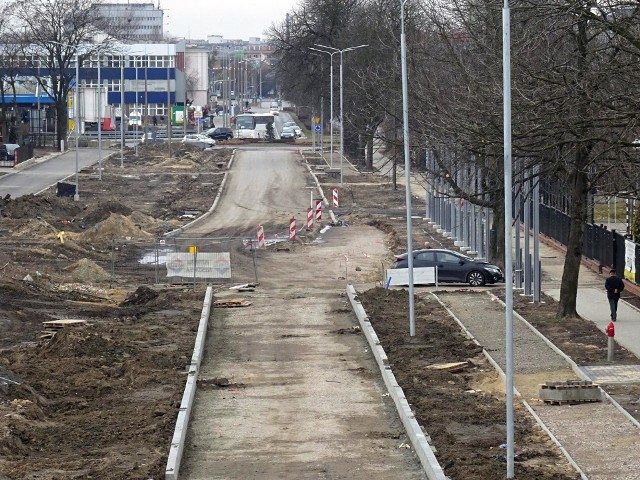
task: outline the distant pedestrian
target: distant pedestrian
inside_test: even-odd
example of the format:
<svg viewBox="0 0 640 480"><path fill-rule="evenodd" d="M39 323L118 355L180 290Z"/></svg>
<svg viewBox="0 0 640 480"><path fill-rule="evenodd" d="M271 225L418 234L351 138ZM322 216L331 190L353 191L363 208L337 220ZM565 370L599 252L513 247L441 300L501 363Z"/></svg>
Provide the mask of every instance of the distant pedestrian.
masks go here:
<svg viewBox="0 0 640 480"><path fill-rule="evenodd" d="M152 120L153 122L153 126L157 126L158 122L158 120L156 116L154 115Z"/></svg>
<svg viewBox="0 0 640 480"><path fill-rule="evenodd" d="M624 289L624 283L620 277L616 276L616 269L611 269L609 273L609 277L605 280L605 288L607 292L607 297L609 302L611 314L611 320L615 322L617 319L617 308L621 293Z"/></svg>
<svg viewBox="0 0 640 480"><path fill-rule="evenodd" d="M424 241L424 247L422 248L427 249L431 249L432 247L430 243L431 242L426 241L425 243Z"/></svg>

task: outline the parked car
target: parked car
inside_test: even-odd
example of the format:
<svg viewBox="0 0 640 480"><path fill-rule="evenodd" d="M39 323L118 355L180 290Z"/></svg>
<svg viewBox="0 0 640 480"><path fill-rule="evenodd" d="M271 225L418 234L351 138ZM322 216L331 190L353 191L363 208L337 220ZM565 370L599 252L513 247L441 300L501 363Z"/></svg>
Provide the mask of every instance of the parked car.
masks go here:
<svg viewBox="0 0 640 480"><path fill-rule="evenodd" d="M222 127L218 127L209 129L205 132L206 135L215 140L231 140L234 136L232 128Z"/></svg>
<svg viewBox="0 0 640 480"><path fill-rule="evenodd" d="M14 144L8 143L10 144L5 144L2 146L6 148L7 156L7 160L13 160L13 161L17 160L16 157L16 153L20 146L19 144Z"/></svg>
<svg viewBox="0 0 640 480"><path fill-rule="evenodd" d="M204 149L212 147L216 145L216 141L204 134L188 134L182 139L182 143L194 145Z"/></svg>
<svg viewBox="0 0 640 480"><path fill-rule="evenodd" d="M288 121L283 124L283 128L286 127L291 127L293 128L295 132L297 137L301 137L302 135L302 131L300 127L298 126L296 122L292 121Z"/></svg>
<svg viewBox="0 0 640 480"><path fill-rule="evenodd" d="M280 134L280 138L283 139L295 139L297 136L295 131L294 128L289 126L290 127L284 127L281 132Z"/></svg>
<svg viewBox="0 0 640 480"><path fill-rule="evenodd" d="M451 282L468 283L472 286L480 286L487 283L491 284L504 280L503 273L499 267L484 261L474 259L457 252L443 249L422 249L413 252L413 268L426 267L437 267L438 282ZM404 253L395 257L392 268L408 268L408 254Z"/></svg>

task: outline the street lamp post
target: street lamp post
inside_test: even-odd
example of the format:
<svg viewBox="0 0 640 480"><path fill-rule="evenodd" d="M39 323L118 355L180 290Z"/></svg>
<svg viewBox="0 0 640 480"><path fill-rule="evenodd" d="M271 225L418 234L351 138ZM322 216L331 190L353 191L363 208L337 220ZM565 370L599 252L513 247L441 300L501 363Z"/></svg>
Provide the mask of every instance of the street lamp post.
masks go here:
<svg viewBox="0 0 640 480"><path fill-rule="evenodd" d="M339 49L318 44L314 44L317 46L328 49L340 54L340 146L340 185L343 186L343 169L344 147L344 136L343 113L343 53L368 46L367 44Z"/></svg>
<svg viewBox="0 0 640 480"><path fill-rule="evenodd" d="M125 98L124 87L124 59L126 55L122 54L119 59L120 60L121 80L121 86L120 84L121 92L121 100L120 131L121 135L120 150L120 167L123 168L124 166L124 108L125 110L124 102Z"/></svg>
<svg viewBox="0 0 640 480"><path fill-rule="evenodd" d="M308 47L312 50L324 53L330 55L330 168L333 168L333 149L334 151L333 142L333 118L334 120L333 111L333 55L339 52L336 51L332 52L311 47Z"/></svg>
<svg viewBox="0 0 640 480"><path fill-rule="evenodd" d="M404 20L404 6L407 0L400 0L401 14L401 48L402 82L403 110L403 133L404 155L405 178L406 208L408 267L409 299L410 327L410 336L415 336L415 318L414 295L413 260L412 229L412 218L411 214L412 204L410 178L410 161L408 107L408 89L406 51L406 40Z"/></svg>
<svg viewBox="0 0 640 480"><path fill-rule="evenodd" d="M511 88L510 49L510 14L508 0L504 0L502 15L503 25L503 91L504 153L504 211L505 253L505 323L506 333L505 338L506 356L505 361L506 393L507 475L508 479L514 478L514 442L515 438L514 429L513 358L513 285L512 272L513 268L512 257L512 149L511 126Z"/></svg>
<svg viewBox="0 0 640 480"><path fill-rule="evenodd" d="M79 201L79 160L78 141L80 133L79 96L79 86L80 84L79 67L80 58L78 53L76 53L76 82L74 96L74 124L76 132L75 145L75 188L74 201Z"/></svg>
<svg viewBox="0 0 640 480"><path fill-rule="evenodd" d="M82 47L82 45L75 45L75 46L58 42L52 41L50 43L66 47L73 47L77 50L75 54L76 60L75 79L74 102L74 130L76 131L75 140L75 186L74 201L79 201L79 146L80 124L79 119L80 115L79 102L79 88L80 80L79 71L80 56L77 49Z"/></svg>
<svg viewBox="0 0 640 480"><path fill-rule="evenodd" d="M98 155L98 174L99 180L102 180L102 137L101 133L102 129L102 95L101 72L101 62L100 55L98 55L97 63L98 89Z"/></svg>

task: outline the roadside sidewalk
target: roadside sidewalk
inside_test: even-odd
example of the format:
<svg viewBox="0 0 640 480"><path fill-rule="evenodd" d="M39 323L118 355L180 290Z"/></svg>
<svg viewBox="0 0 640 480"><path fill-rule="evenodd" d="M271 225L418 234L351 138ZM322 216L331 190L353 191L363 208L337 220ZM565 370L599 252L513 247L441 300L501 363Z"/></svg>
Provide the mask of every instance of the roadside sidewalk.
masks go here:
<svg viewBox="0 0 640 480"><path fill-rule="evenodd" d="M38 157L34 157L18 164L13 167L0 167L0 175L6 176L12 174L30 167L36 164L43 163L64 154L69 151L63 152L57 151Z"/></svg>
<svg viewBox="0 0 640 480"><path fill-rule="evenodd" d="M590 265L589 260L584 260L580 269L577 302L577 313L586 320L592 321L601 331L605 332L610 320L609 306L604 287L606 277L594 270L595 265ZM640 291L638 286L625 281L625 291L618 307L618 319L615 325L615 341L640 357L640 310L623 299L625 295L638 295ZM540 247L540 256L542 264L542 292L559 301L562 275L565 253L564 249L545 237L541 237ZM640 371L636 380L640 382Z"/></svg>

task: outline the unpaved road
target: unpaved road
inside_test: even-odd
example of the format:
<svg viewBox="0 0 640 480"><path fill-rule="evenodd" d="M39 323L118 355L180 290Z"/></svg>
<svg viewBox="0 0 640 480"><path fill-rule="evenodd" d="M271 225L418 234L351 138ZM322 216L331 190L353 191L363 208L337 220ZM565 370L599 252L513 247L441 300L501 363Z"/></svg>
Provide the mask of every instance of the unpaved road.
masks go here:
<svg viewBox="0 0 640 480"><path fill-rule="evenodd" d="M294 149L267 148L259 151L238 149L235 154L225 189L224 201L216 210L215 214L206 221L201 222L189 229L185 234L198 236L205 235L234 237L243 236L254 236L258 225L269 226L273 232L288 228L289 218L306 219L306 209L310 204L309 190L305 190L306 185L302 167L292 160Z"/></svg>
<svg viewBox="0 0 640 480"><path fill-rule="evenodd" d="M260 258L262 282L256 291L245 295L252 305L246 308L214 310L181 472L182 478L194 479L421 479L425 477L412 451L403 446L408 443L362 335L354 334L355 319L344 296L346 271L352 282L373 282L378 275L379 259L385 255L384 234L372 226L330 229L317 244L294 246L295 252L270 250ZM229 233L236 231L232 221L237 218L237 232L252 224L236 217L243 211L251 213L253 223L260 216L278 221L280 212L290 212L305 206L304 171L293 152L247 152L240 153L232 171L233 182L220 203L220 215L214 214L198 226L199 231L216 230L227 224ZM253 210L244 208L250 198L260 199ZM278 193L277 206L270 207L272 191Z"/></svg>

